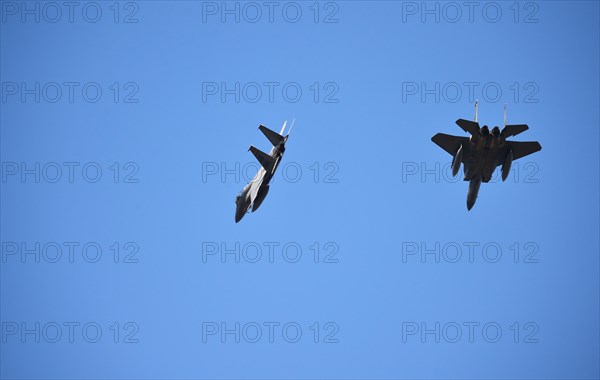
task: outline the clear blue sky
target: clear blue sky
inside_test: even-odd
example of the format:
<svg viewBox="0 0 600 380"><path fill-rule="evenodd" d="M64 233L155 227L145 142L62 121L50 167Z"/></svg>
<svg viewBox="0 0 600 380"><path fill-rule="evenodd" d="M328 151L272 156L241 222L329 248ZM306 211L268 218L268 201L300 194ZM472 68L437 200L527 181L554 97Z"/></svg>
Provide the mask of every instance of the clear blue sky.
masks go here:
<svg viewBox="0 0 600 380"><path fill-rule="evenodd" d="M0 2L1 126L1 378L599 378L599 334L599 2L477 3L472 12L462 4L403 2L276 3L271 10L262 3L227 3L229 14L221 2L161 1L80 3L71 10L65 4ZM448 176L451 157L429 140L437 132L465 135L453 122L474 115L469 88L480 101L479 121L491 126L502 123L503 104L508 102L508 121L531 126L515 140L540 142L544 150L517 162L510 180L482 185L478 201L469 213L466 208L467 183ZM256 128L262 123L276 130L295 117L296 121L281 168L261 209L234 224L234 198L258 167L247 146L268 150L270 144Z"/></svg>

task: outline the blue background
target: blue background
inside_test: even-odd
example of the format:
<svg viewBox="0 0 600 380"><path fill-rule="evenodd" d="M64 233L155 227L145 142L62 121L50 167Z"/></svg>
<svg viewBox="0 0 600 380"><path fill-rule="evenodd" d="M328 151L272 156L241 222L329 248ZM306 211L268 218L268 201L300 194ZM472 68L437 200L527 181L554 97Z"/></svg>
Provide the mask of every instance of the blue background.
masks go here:
<svg viewBox="0 0 600 380"><path fill-rule="evenodd" d="M599 166L599 2L521 2L516 23L514 3L494 3L503 11L498 23L485 20L480 2L470 23L465 7L456 23L434 17L406 14L420 3L350 1L321 5L317 23L312 2L298 3L303 12L298 23L282 18L280 2L271 23L266 13L256 23L203 13L209 5L193 1L120 3L116 24L112 2L97 2L103 14L96 24L81 18L82 2L70 23L66 13L55 23L7 14L4 0L1 29L1 158L4 179L1 184L1 319L3 324L0 375L7 378L599 378ZM447 168L452 158L429 140L437 132L465 135L453 122L458 118L472 118L473 106L463 82L478 82L479 122L500 125L504 103L508 103L508 123L527 123L531 128L515 140L540 141L544 150L514 163L519 168L507 182L483 183L476 206L467 213L465 202L467 183L450 177ZM262 123L276 130L296 118L281 169L261 210L234 224L234 198L257 168L247 146L269 150L269 143L255 127ZM103 248L101 260L90 264L77 251L73 263L64 256L56 263L6 253L10 242L34 247L35 243L96 242ZM203 322L226 323L227 328L271 321L281 323L271 343L265 327L257 343L216 335L202 339ZM28 85L79 81L72 103L64 92L56 103L7 94L6 82ZM12 162L27 165L79 162L72 184L65 169L57 183L6 173ZM203 95L203 82L225 83L230 89L250 83L279 82L272 103L264 92L254 104L248 96ZM57 343L6 333L9 324L31 327L79 322L72 344L65 329ZM437 324L478 322L472 343L464 326L457 343L448 342L455 334L402 336L406 321L432 329ZM252 242L264 247L257 263L218 254L206 257L206 246L243 247ZM457 82L463 90L461 96L407 95L402 88L410 81L431 88ZM415 245L420 248L462 246L459 262L405 254ZM137 244L136 263L114 262L110 245ZM91 344L82 337L81 326L90 321L102 326L102 339ZM290 321L303 328L298 343L287 343L279 328ZM98 163L103 174L97 183L88 183L79 170L88 162ZM491 344L483 336L480 327L492 321L502 328L501 340ZM104 90L95 104L82 98L81 88L92 81ZM301 246L302 256L296 264L284 260L282 247L289 242ZM501 246L502 257L494 264L482 258L483 245ZM295 103L280 93L285 83L300 85L303 94ZM497 84L503 91L497 99L480 91L485 83ZM127 82L135 82L137 103L124 103ZM337 247L336 263L323 263L324 246ZM537 251L534 263L523 263L526 243ZM535 342L525 343L527 322L536 327ZM271 264L264 242L279 243ZM467 258L467 242L479 244L472 263ZM326 83L333 82L337 93L325 103ZM135 323L137 342L123 342ZM121 89L116 104L110 86L117 81ZM110 167L116 162L121 170L116 184ZM322 250L317 264L311 249L316 242ZM310 86L316 81L321 89L316 102ZM125 183L124 176L134 169L136 183ZM319 323L320 334L315 344L312 324ZM335 342L323 342L336 325ZM514 263L514 244L520 246L521 257ZM117 344L110 327L119 322ZM511 325L520 323L517 343ZM249 168L245 177L236 166ZM517 81L518 97L510 88Z"/></svg>

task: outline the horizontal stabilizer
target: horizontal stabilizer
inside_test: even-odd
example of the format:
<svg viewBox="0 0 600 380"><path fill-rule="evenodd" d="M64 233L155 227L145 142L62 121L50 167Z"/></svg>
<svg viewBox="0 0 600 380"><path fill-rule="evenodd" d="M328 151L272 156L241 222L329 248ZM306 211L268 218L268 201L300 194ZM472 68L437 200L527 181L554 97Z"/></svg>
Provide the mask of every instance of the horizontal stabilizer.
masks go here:
<svg viewBox="0 0 600 380"><path fill-rule="evenodd" d="M460 127L466 132L467 132L472 135L478 135L479 133L480 128L478 123L476 122L463 119L457 119L456 124Z"/></svg>
<svg viewBox="0 0 600 380"><path fill-rule="evenodd" d="M518 142L510 141L509 144L513 154L513 161L523 157L541 150L542 148L538 141L530 142Z"/></svg>
<svg viewBox="0 0 600 380"><path fill-rule="evenodd" d="M249 149L254 155L257 159L261 165L267 172L271 172L273 168L275 163L275 159L266 153L258 149L253 146L252 145Z"/></svg>
<svg viewBox="0 0 600 380"><path fill-rule="evenodd" d="M501 133L502 136L506 138L513 136L515 136L529 129L527 125L525 124L519 124L517 125L506 125L503 129Z"/></svg>
<svg viewBox="0 0 600 380"><path fill-rule="evenodd" d="M278 146L284 139L284 137L276 132L271 130L268 128L260 124L259 128L272 144L274 146Z"/></svg>

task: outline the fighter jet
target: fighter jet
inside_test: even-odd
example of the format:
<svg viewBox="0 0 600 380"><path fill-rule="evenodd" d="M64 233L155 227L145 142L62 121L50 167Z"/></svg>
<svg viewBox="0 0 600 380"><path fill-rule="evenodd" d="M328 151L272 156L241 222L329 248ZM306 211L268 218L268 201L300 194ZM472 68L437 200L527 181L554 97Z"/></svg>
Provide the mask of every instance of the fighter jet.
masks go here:
<svg viewBox="0 0 600 380"><path fill-rule="evenodd" d="M237 224L250 209L254 212L259 208L269 191L269 184L278 166L285 151L285 146L292 128L294 120L286 136L282 136L286 127L285 121L279 134L260 124L259 128L271 143L273 147L268 154L252 146L249 149L257 159L261 165L261 167L251 182L247 184L237 196L235 202L236 206L235 221Z"/></svg>
<svg viewBox="0 0 600 380"><path fill-rule="evenodd" d="M478 102L475 102L475 116L474 121L459 119L455 123L472 136L468 137L456 136L439 133L432 137L432 141L454 157L451 166L453 176L457 176L461 163L464 164L464 181L470 181L467 197L467 209L471 210L476 201L481 183L489 182L497 166L502 166L501 173L503 182L507 178L513 161L541 150L541 146L538 141L528 142L518 142L505 140L511 136L515 136L527 130L528 126L524 124L506 125L506 104L504 108L504 126L501 132L497 125L492 129L491 135L487 124L480 128L477 120Z"/></svg>

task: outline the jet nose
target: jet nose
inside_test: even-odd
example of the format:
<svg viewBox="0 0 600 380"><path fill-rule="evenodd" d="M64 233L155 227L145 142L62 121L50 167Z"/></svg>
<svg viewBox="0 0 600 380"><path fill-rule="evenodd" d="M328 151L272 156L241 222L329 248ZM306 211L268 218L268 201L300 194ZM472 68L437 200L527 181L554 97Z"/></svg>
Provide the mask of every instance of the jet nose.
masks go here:
<svg viewBox="0 0 600 380"><path fill-rule="evenodd" d="M242 219L245 214L240 206L236 208L235 218L235 222L237 223Z"/></svg>
<svg viewBox="0 0 600 380"><path fill-rule="evenodd" d="M468 198L467 201L467 207L468 211L470 211L474 205L475 204L476 198Z"/></svg>
<svg viewBox="0 0 600 380"><path fill-rule="evenodd" d="M246 213L247 209L246 205L242 202L238 202L240 203L237 203L235 217L235 222L237 223L243 218Z"/></svg>

